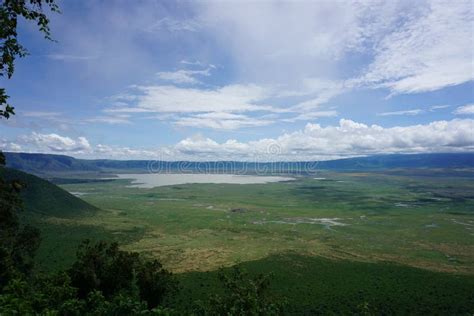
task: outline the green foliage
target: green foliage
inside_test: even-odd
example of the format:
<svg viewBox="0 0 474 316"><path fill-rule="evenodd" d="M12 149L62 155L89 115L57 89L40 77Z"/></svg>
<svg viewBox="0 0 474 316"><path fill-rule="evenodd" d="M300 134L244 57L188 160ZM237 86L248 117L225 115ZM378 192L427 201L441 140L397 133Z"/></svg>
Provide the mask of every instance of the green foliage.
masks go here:
<svg viewBox="0 0 474 316"><path fill-rule="evenodd" d="M291 315L459 315L469 315L474 309L474 276L466 275L434 272L395 264L358 262L346 260L333 260L316 257L304 256L288 253L268 257L263 259L241 263L240 268L248 272L249 278L271 271L273 275L268 291L277 297L284 297L287 303L284 307L284 314ZM191 297L204 301L219 290L221 286L218 273L214 271L207 272L192 272L176 275L183 289L175 299L183 305L187 305L186 298Z"/></svg>
<svg viewBox="0 0 474 316"><path fill-rule="evenodd" d="M4 117L4 118L8 119L10 116L15 114L14 109L7 101L9 97L6 93L5 89L4 88L0 88L0 106L3 106L3 109L0 109L0 117Z"/></svg>
<svg viewBox="0 0 474 316"><path fill-rule="evenodd" d="M177 290L177 282L172 278L171 273L166 270L162 267L161 263L156 260L147 260L142 262L137 266L136 275L136 284L139 290L140 299L147 302L148 308L154 308L161 304L166 295L174 294Z"/></svg>
<svg viewBox="0 0 474 316"><path fill-rule="evenodd" d="M195 312L200 315L218 316L221 315L235 316L240 315L278 315L282 314L284 305L282 300L279 301L272 297L269 288L271 275L260 274L252 278L247 272L242 271L240 267L236 266L229 273L225 273L223 269L219 271L219 279L224 288L224 294L212 294L206 303L198 303Z"/></svg>
<svg viewBox="0 0 474 316"><path fill-rule="evenodd" d="M110 245L104 242L99 242L93 246L89 241L85 241L79 248L77 255L77 260L68 272L72 279L73 285L79 289L79 296L84 298L90 293L95 290L101 291L105 297L109 298L122 291L133 292L134 270L135 261L137 260L137 254L128 254L119 250L116 243Z"/></svg>
<svg viewBox="0 0 474 316"><path fill-rule="evenodd" d="M43 33L46 38L51 40L51 35L49 27L49 20L42 10L45 3L53 12L59 12L59 8L54 0L3 0L0 7L0 39L1 43L0 76L7 75L9 79L14 73L14 64L16 57L23 57L27 55L27 50L17 41L17 32L18 18L21 17L27 20L32 21L37 23L39 30Z"/></svg>
<svg viewBox="0 0 474 316"><path fill-rule="evenodd" d="M164 298L176 289L176 284L171 274L163 268L157 260L149 261L141 258L139 254L127 252L119 250L117 243L111 243L99 242L95 244L85 241L79 248L77 255L77 260L68 271L72 281L72 285L77 288L79 297L83 299L95 291L100 291L106 299L110 299L119 295L124 295L135 298L137 301L146 302L148 308L152 308L156 307L162 303Z"/></svg>
<svg viewBox="0 0 474 316"><path fill-rule="evenodd" d="M173 276L160 265L159 261L143 259L139 254L121 251L116 243L107 243L103 242L93 243L86 241L78 249L76 261L68 271L51 274L37 274L30 276L19 274L10 279L0 292L0 315L178 315L186 313L179 305L172 308L163 306L164 297L176 294L177 284ZM282 313L282 304L277 302L268 290L270 284L268 275L259 275L253 278L236 267L230 274L220 273L220 279L226 291L221 295L215 294L205 303L200 302L194 310L193 314L206 315L278 315Z"/></svg>
<svg viewBox="0 0 474 316"><path fill-rule="evenodd" d="M89 293L84 299L78 298L77 293L77 289L71 286L71 281L67 274L62 273L30 280L27 282L21 279L16 279L12 280L0 295L0 315L113 315L171 315L174 310L161 307L149 309L146 303L138 300L132 296L120 293L108 299L99 291L95 290Z"/></svg>
<svg viewBox="0 0 474 316"><path fill-rule="evenodd" d="M160 306L164 297L173 293L176 284L170 273L163 269L157 261L150 261L140 258L139 254L120 251L116 244L101 242L95 244L85 241L78 251L77 260L69 271L54 274L26 276L19 275L9 280L8 284L0 292L0 315L26 314L49 315L173 315L175 310Z"/></svg>
<svg viewBox="0 0 474 316"><path fill-rule="evenodd" d="M18 212L23 210L21 199L19 197L19 192L23 185L17 180L7 181L0 175L0 289L8 283L11 279L20 275L28 275L33 267L34 259L34 255L39 245L40 240L39 231L28 225L21 225L18 218ZM0 164L0 171L5 167Z"/></svg>
<svg viewBox="0 0 474 316"><path fill-rule="evenodd" d="M44 34L45 38L51 40L51 35L49 27L49 19L43 11L44 4L53 12L59 12L59 8L54 0L3 0L0 4L0 76L6 76L10 79L13 74L15 69L14 65L16 57L23 57L27 55L27 50L18 41L17 27L19 18L23 18L29 21L36 22L40 32ZM7 103L8 97L4 88L0 88L0 106L4 109L0 109L0 116L8 119L10 115L14 115L14 108Z"/></svg>
<svg viewBox="0 0 474 316"><path fill-rule="evenodd" d="M59 314L76 309L80 306L80 302L75 297L76 289L71 287L69 278L65 273L26 279L21 277L13 279L9 283L0 294L0 314L10 315L15 314L25 315L28 314L50 314L54 315Z"/></svg>
<svg viewBox="0 0 474 316"><path fill-rule="evenodd" d="M17 180L4 180L5 169L0 166L0 247L0 315L34 315L129 315L133 314L148 315L169 315L172 311L158 306L164 298L175 286L172 276L156 261L147 261L135 253L120 251L117 244L109 244L102 242L95 244L84 242L77 254L77 261L68 272L43 276L32 273L34 255L39 243L39 233L35 228L21 224L17 214L23 209L19 193L23 185ZM11 172L7 178L12 178Z"/></svg>

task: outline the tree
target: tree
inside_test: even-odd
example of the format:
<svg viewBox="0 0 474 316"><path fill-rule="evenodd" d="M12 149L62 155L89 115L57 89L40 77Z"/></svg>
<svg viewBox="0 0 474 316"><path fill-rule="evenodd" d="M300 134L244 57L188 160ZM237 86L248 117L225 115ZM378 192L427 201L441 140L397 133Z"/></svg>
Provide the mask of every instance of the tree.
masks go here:
<svg viewBox="0 0 474 316"><path fill-rule="evenodd" d="M21 274L27 275L32 270L34 254L39 245L39 231L31 226L23 226L19 222L17 213L23 209L19 194L22 184L17 181L7 182L0 173L0 291L14 276ZM19 42L17 36L18 19L23 18L29 21L36 22L40 31L47 39L51 39L49 25L49 20L42 10L45 4L52 12L60 12L54 0L0 0L0 77L11 78L14 72L15 58L27 56L27 51ZM0 118L8 118L14 114L14 108L8 104L8 96L4 88L0 88ZM5 165L5 157L0 150L0 172Z"/></svg>
<svg viewBox="0 0 474 316"><path fill-rule="evenodd" d="M5 167L5 157L0 150L0 290L14 278L27 276L32 271L34 254L38 247L40 239L38 230L28 225L20 225L17 213L22 210L22 203L18 193L23 185L17 181L6 181L1 173L1 169ZM45 5L53 12L60 12L54 0L0 0L0 77L12 78L15 68L15 61L17 57L23 57L27 55L27 50L19 43L17 31L18 19L22 18L37 23L40 32L47 38L51 40L49 25L49 20L42 10ZM14 112L14 108L7 102L9 98L4 88L0 88L0 118L8 119Z"/></svg>
<svg viewBox="0 0 474 316"><path fill-rule="evenodd" d="M81 245L77 253L77 260L68 271L71 281L72 286L78 289L78 294L79 298L84 299L95 291L101 292L107 300L112 300L119 295L124 295L134 299L139 302L146 302L146 306L150 309L157 307L162 303L166 295L172 295L176 287L176 283L171 273L164 269L158 261L144 259L137 253L123 251L119 250L118 243L113 243L99 242L94 244L86 240Z"/></svg>
<svg viewBox="0 0 474 316"><path fill-rule="evenodd" d="M117 244L104 242L92 243L86 240L78 249L76 261L69 270L52 274L41 275L36 274L27 280L21 277L12 278L0 293L0 315L132 315L171 315L177 314L174 309L162 307L165 295L173 294L176 284L170 272L166 272L157 261L144 259L138 254L119 250Z"/></svg>
<svg viewBox="0 0 474 316"><path fill-rule="evenodd" d="M28 277L33 267L35 253L40 244L40 235L37 229L28 225L21 225L18 218L18 213L23 210L22 202L19 196L19 192L23 185L17 181L7 181L3 179L2 164L0 164L0 290L11 280L16 277L23 276Z"/></svg>
<svg viewBox="0 0 474 316"><path fill-rule="evenodd" d="M15 61L17 57L25 57L28 53L26 48L21 45L18 40L17 27L19 18L23 18L29 21L36 22L40 32L44 34L45 38L51 40L51 35L49 25L49 20L43 11L43 7L46 6L53 12L59 12L59 8L54 0L0 0L0 76L4 77L11 78L15 69ZM14 115L14 108L8 102L8 96L4 88L0 88L0 116L8 119L10 115Z"/></svg>
<svg viewBox="0 0 474 316"><path fill-rule="evenodd" d="M224 270L219 271L219 279L224 288L224 295L212 295L207 303L198 302L195 312L199 315L217 316L221 315L236 316L246 315L250 316L265 315L280 315L283 313L284 301L278 300L271 296L269 289L271 275L265 275L261 274L253 278L249 274L242 270L236 265L230 273L225 273Z"/></svg>

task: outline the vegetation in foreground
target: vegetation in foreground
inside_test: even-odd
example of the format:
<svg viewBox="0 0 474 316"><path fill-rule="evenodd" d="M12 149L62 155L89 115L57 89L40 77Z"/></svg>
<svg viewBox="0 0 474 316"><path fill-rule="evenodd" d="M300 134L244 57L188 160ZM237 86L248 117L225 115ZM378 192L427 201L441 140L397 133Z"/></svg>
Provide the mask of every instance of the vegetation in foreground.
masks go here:
<svg viewBox="0 0 474 316"><path fill-rule="evenodd" d="M267 277L263 275L253 279L244 274L237 268L229 275L222 274L221 278L228 292L223 295L215 294L208 300L195 302L190 310L184 311L183 306L166 303L165 300L171 301L178 289L178 284L170 272L165 270L158 261L143 259L140 254L120 251L116 243L111 244L100 242L93 244L86 240L79 248L76 261L68 270L52 274L33 274L27 275L18 271L14 277L2 280L8 282L0 291L0 315L7 315L165 315L277 315L283 312L283 304L274 302L268 298L267 291L269 283Z"/></svg>
<svg viewBox="0 0 474 316"><path fill-rule="evenodd" d="M174 284L170 273L163 269L157 261L144 261L137 253L129 253L118 250L117 244L98 243L93 245L85 242L78 251L77 260L69 270L48 275L24 274L19 274L9 280L0 293L0 314L11 315L15 314L26 315L38 314L43 315L117 315L146 314L159 314L166 310L159 307L164 299L164 295L173 289Z"/></svg>
<svg viewBox="0 0 474 316"><path fill-rule="evenodd" d="M272 272L272 278L268 290L278 302L280 297L285 299L284 315L350 315L354 314L365 315L470 315L474 309L474 276L458 275L450 273L440 273L400 265L384 263L372 263L304 256L294 253L285 253L254 261L245 262L237 265L251 276ZM182 288L176 297L179 305L192 310L187 298L204 299L220 289L219 271L191 272L175 275ZM224 270L227 275L235 268L231 267Z"/></svg>

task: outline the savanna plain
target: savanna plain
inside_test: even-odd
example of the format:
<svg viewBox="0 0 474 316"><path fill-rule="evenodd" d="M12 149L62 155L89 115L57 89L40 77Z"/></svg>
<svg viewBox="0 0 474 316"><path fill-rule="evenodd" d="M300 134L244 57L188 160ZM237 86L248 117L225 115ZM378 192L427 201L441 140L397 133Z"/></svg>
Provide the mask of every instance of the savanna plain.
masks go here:
<svg viewBox="0 0 474 316"><path fill-rule="evenodd" d="M321 171L308 175L287 175L279 182L251 184L194 183L159 186L140 185L135 175L94 179L81 177L56 180L59 186L98 208L88 213L48 215L37 214L29 219L42 229L43 240L38 259L41 268L52 270L67 266L74 257L75 245L85 238L118 241L124 250L136 251L160 260L166 268L176 273L183 287L181 296L203 298L217 286L216 270L239 264L252 273L274 273L272 288L289 301L289 310L298 313L359 311L365 307L377 312L420 312L434 310L467 314L474 306L474 176L473 170L417 169L388 169L365 172L343 172Z"/></svg>

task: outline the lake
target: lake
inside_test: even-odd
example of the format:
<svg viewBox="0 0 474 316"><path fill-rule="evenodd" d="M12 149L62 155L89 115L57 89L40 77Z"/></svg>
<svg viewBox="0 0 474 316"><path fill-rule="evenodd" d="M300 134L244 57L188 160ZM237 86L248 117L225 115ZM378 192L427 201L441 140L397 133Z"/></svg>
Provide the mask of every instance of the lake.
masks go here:
<svg viewBox="0 0 474 316"><path fill-rule="evenodd" d="M295 179L290 177L272 176L237 175L229 174L162 174L157 173L155 174L117 174L117 177L121 179L131 179L132 183L131 187L144 188L152 188L154 187L187 184L200 183L227 184L260 184L293 180Z"/></svg>

